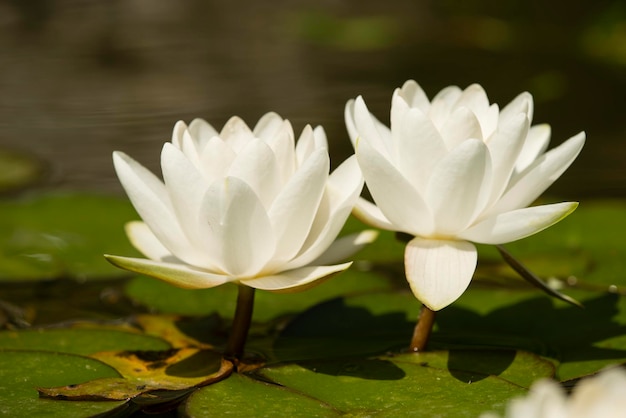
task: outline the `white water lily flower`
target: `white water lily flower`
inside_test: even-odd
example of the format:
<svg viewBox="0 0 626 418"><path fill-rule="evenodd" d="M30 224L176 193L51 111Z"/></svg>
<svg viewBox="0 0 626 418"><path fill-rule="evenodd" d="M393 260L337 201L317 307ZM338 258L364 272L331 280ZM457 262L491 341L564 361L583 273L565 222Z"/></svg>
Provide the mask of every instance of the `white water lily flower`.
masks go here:
<svg viewBox="0 0 626 418"><path fill-rule="evenodd" d="M626 371L620 367L603 370L595 376L582 379L574 388L572 395L568 397L558 383L549 379L543 379L534 383L526 397L513 399L507 406L505 418L512 418L623 418L626 414ZM490 413L483 413L480 418L498 418L498 414Z"/></svg>
<svg viewBox="0 0 626 418"><path fill-rule="evenodd" d="M336 264L375 238L375 232L369 231L335 240L351 211L363 187L363 180L355 158L348 159L330 175L326 135L321 127L304 129L296 145L291 124L273 112L262 117L252 131L239 117L232 117L219 133L204 120L196 119L188 126L181 121L175 125L171 142L164 145L161 155L162 180L125 154L117 151L113 154L115 169L122 184L143 222L130 222L125 229L130 241L148 259L106 256L114 265L135 272L152 276L185 288L208 288L231 282L272 291L293 291L310 287L316 281L348 268L351 263Z"/></svg>
<svg viewBox="0 0 626 418"><path fill-rule="evenodd" d="M406 246L405 263L407 279L415 296L431 310L440 310L456 300L469 285L477 264L477 251L472 243L501 244L520 239L538 232L561 220L576 208L577 203L570 202L526 208L558 178L574 160L584 144L586 134L582 132L545 154L551 130L547 125L531 126L533 111L532 95L525 93L521 94L501 110L494 104L490 104L483 88L475 83L464 90L454 87L446 87L430 101L417 83L411 79L393 93L390 129L370 114L361 96L348 102L345 109L345 120L349 134L355 146L357 158L376 206L362 198L356 206L355 214L369 224L384 229L403 232L415 236Z"/></svg>

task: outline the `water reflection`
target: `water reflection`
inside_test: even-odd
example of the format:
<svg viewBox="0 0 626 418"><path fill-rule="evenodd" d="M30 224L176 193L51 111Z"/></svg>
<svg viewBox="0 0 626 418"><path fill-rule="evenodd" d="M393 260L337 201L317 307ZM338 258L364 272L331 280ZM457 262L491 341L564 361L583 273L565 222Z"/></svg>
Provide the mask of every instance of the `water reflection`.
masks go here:
<svg viewBox="0 0 626 418"><path fill-rule="evenodd" d="M48 182L56 187L120 191L109 156L114 149L122 149L157 171L161 144L169 138L175 120L202 116L218 127L235 113L252 124L265 112L272 109L292 121L298 131L307 123L322 124L328 132L335 165L351 152L343 124L344 101L361 93L374 113L387 120L391 90L409 78L416 78L431 95L447 84L483 83L493 101L504 104L524 89L532 92L536 99L535 121L552 123L555 144L584 129L590 141L580 158L551 191L572 198L596 195L626 196L626 130L622 122L626 98L624 28L626 9L611 2L560 1L550 2L409 1L381 2L369 0L351 4L329 1L220 2L216 1L112 0L105 2L83 2L68 0L4 0L0 5L0 145L31 151L52 164L54 174Z"/></svg>

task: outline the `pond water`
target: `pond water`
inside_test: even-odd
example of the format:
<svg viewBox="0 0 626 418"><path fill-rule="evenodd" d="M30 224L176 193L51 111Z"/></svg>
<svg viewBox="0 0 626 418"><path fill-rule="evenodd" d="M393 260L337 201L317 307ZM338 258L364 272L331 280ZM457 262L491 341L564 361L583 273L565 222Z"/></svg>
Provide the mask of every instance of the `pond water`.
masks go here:
<svg viewBox="0 0 626 418"><path fill-rule="evenodd" d="M109 156L114 149L123 150L157 171L161 144L168 139L175 121L202 117L219 127L232 115L240 115L251 124L270 109L291 120L298 131L307 123L323 125L327 130L335 165L352 153L342 120L345 101L362 93L374 114L387 121L391 92L408 78L415 78L431 97L445 85L479 83L485 87L491 100L503 105L524 89L533 93L536 102L535 123L546 122L553 126L553 145L585 129L589 140L580 158L550 192L569 199L626 195L626 128L623 122L626 99L625 10L613 2L558 1L548 3L537 1L485 2L448 0L439 2L402 0L394 2L363 1L357 2L318 1L228 2L144 0L89 2L70 0L0 2L0 146L26 151L43 160L50 167L44 185L58 188L95 190L121 193Z"/></svg>

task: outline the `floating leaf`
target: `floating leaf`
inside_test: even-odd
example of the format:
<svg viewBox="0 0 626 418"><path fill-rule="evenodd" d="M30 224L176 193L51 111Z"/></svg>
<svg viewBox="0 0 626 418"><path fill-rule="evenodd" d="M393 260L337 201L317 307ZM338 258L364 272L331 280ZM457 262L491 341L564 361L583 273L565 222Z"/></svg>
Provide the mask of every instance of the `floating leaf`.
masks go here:
<svg viewBox="0 0 626 418"><path fill-rule="evenodd" d="M111 366L121 374L121 378L99 379L80 384L38 389L43 396L50 398L77 400L127 400L142 395L149 396L150 392L159 391L185 391L192 388L210 384L226 378L232 373L233 367L232 363L223 359L220 353L192 348L183 348L164 351L146 351L106 352L98 353L91 356Z"/></svg>
<svg viewBox="0 0 626 418"><path fill-rule="evenodd" d="M42 395L49 398L80 400L126 400L157 391L185 391L194 387L209 384L227 377L233 370L233 364L222 359L222 354L211 349L211 345L198 341L181 330L190 328L190 321L174 316L161 316L139 315L127 323L98 324L85 322L75 324L67 328L22 330L0 332L0 346L6 349L36 350L44 347L51 352L81 353L110 366L119 373L120 377L109 377L82 382L73 382L64 386L39 389ZM216 326L215 318L208 318L201 321L205 332Z"/></svg>
<svg viewBox="0 0 626 418"><path fill-rule="evenodd" d="M225 415L238 416L265 415L313 416L418 414L425 417L441 415L476 416L486 410L500 411L511 396L523 394L535 379L555 375L562 380L588 375L610 364L626 362L626 306L624 277L626 245L614 232L626 208L624 203L586 204L564 222L535 236L506 246L522 262L552 286L561 284L567 294L582 301L587 309L581 310L550 299L518 279L492 247L480 247L481 261L476 279L457 302L438 313L429 353L401 354L408 344L421 305L407 287L403 272L402 257L403 244L396 241L392 233L382 233L380 239L356 256L355 268L310 291L286 295L257 292L255 319L247 347L249 352L266 354L266 361L224 380L231 368L222 368L220 350L225 344L237 292L229 285L203 291L185 291L148 278L132 279L125 290L133 299L153 309L190 315L211 315L200 318L171 315L137 315L127 323L73 327L36 336L37 331L0 333L0 347L31 348L41 343L53 350L92 353L120 369L126 377L108 377L57 390L56 395L93 399L98 397L133 398L133 403L157 407L174 403L195 390L179 409L188 416ZM33 298L51 292L41 283L32 287ZM358 222L351 221L344 232L360 229ZM574 274L573 286L565 279ZM212 381L210 387L195 388ZM114 342L125 333L131 336ZM21 336L11 342L11 335Z"/></svg>
<svg viewBox="0 0 626 418"><path fill-rule="evenodd" d="M476 353L483 362L476 362L477 357L470 352L459 353L456 360L452 360L453 353L441 352L406 354L388 357L323 360L267 367L256 373L264 380L276 383L343 414L354 416L391 416L417 414L421 417L453 416L458 417L475 417L487 410L501 411L503 406L510 397L523 394L525 390L518 382L526 383L530 380L523 376L524 372L532 370L533 376L549 377L554 369L550 363L530 354L510 352L500 355L510 359L508 366L497 376L493 375L493 365L485 359L485 354ZM280 402L261 411L265 415L280 415ZM456 361L454 370L448 370L452 361Z"/></svg>
<svg viewBox="0 0 626 418"><path fill-rule="evenodd" d="M281 416L290 417L325 417L344 416L338 411L324 403L286 387L253 379L243 375L236 374L210 387L203 388L193 394L180 409L187 416L193 418L222 416L239 417Z"/></svg>
<svg viewBox="0 0 626 418"><path fill-rule="evenodd" d="M489 376L495 376L528 389L535 380L545 377L553 377L556 370L554 362L529 352L504 349L454 349L446 351L423 352L416 356L409 354L401 355L400 359L406 358L413 362L417 362L421 365L449 370L450 374L456 377L460 380L469 379L468 382L475 382Z"/></svg>
<svg viewBox="0 0 626 418"><path fill-rule="evenodd" d="M16 331L0 331L0 347L5 349L34 350L39 350L43 348L47 351L79 354L86 355L102 351L119 350L167 350L172 347L165 341L159 338L128 332L109 329L74 329L55 328L51 329L31 329Z"/></svg>
<svg viewBox="0 0 626 418"><path fill-rule="evenodd" d="M461 297L458 302L437 314L437 331L432 338L445 344L462 342L466 344L500 346L528 349L539 354L551 357L560 363L557 372L559 378L565 380L586 375L609 365L626 362L626 300L614 294L569 291L583 303L586 309L581 309L542 297L531 291L518 292L525 297L516 300L507 299L504 290L496 293L488 289L475 288Z"/></svg>
<svg viewBox="0 0 626 418"><path fill-rule="evenodd" d="M29 351L0 351L0 415L16 417L35 417L40 416L64 418L69 417L90 417L95 415L112 411L125 405L121 402L62 402L39 398L36 387L70 385L101 378L112 378L119 376L114 369L96 360L75 355L45 352Z"/></svg>
<svg viewBox="0 0 626 418"><path fill-rule="evenodd" d="M494 290L472 286L456 303L437 313L431 344L432 348L523 349L553 359L558 366L557 374L562 379L580 377L611 364L626 362L626 300L614 294L605 293L593 294L572 291L585 303L586 310L549 299L531 290ZM408 346L420 306L411 293L382 292L354 296L330 301L316 306L296 317L281 333L274 343L274 356L283 361L301 361L380 353L390 350L401 350Z"/></svg>
<svg viewBox="0 0 626 418"><path fill-rule="evenodd" d="M397 305L398 299L396 293L380 293L375 301L384 301L386 296L390 296L394 304L392 311L381 313L373 313L368 306L351 306L349 301L353 298L337 298L318 305L300 314L284 328L274 343L274 355L282 361L288 361L378 354L402 344L408 344L415 322L408 321L402 305ZM411 293L411 299L405 300L420 307ZM354 297L359 301L369 296Z"/></svg>
<svg viewBox="0 0 626 418"><path fill-rule="evenodd" d="M564 287L568 282L580 287L606 291L610 289L626 295L626 277L623 273L626 269L626 242L621 235L614 232L626 230L626 202L616 200L585 202L568 218L538 234L507 245L507 249L537 275L544 278L557 277ZM483 246L478 250L484 261L499 262L499 257L493 247Z"/></svg>
<svg viewBox="0 0 626 418"><path fill-rule="evenodd" d="M220 320L216 315L199 318L184 318L177 315L138 315L133 318L132 322L138 326L145 334L157 337L166 341L174 348L194 347L208 349L212 349L211 340L215 340L215 337L211 338L212 335L221 332L221 325Z"/></svg>
<svg viewBox="0 0 626 418"><path fill-rule="evenodd" d="M0 218L0 281L8 282L68 278L80 281L125 276L124 272L114 268L104 260L103 253L112 252L132 255L136 253L127 240L123 228L124 223L137 217L132 207L127 200L94 195L66 194L54 194L0 202L0 210L3 214Z"/></svg>
<svg viewBox="0 0 626 418"><path fill-rule="evenodd" d="M198 290L181 289L161 281L145 277L137 277L129 282L126 288L126 293L136 301L164 313L173 313L189 315L207 315L211 313L217 313L222 317L233 318L237 296L236 285L226 284L215 288ZM280 294L262 291L256 292L255 301L254 320L261 322L267 321L283 315L293 314L310 307L321 301L327 300L342 295L390 289L391 285L388 279L376 273L359 271L355 269L344 272L331 280L304 292L284 294Z"/></svg>

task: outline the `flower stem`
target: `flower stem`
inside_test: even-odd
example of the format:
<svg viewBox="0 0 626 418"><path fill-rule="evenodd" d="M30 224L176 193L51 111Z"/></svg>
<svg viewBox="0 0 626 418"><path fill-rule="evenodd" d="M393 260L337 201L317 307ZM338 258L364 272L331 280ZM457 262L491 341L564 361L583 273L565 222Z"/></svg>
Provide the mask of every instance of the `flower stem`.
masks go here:
<svg viewBox="0 0 626 418"><path fill-rule="evenodd" d="M238 293L236 310L232 325L231 332L226 350L225 357L229 359L240 360L243 354L244 348L251 322L253 310L255 289L251 287L239 284L238 287Z"/></svg>
<svg viewBox="0 0 626 418"><path fill-rule="evenodd" d="M411 342L410 350L413 352L420 352L425 350L434 324L435 316L435 312L424 305L421 310L416 324Z"/></svg>

